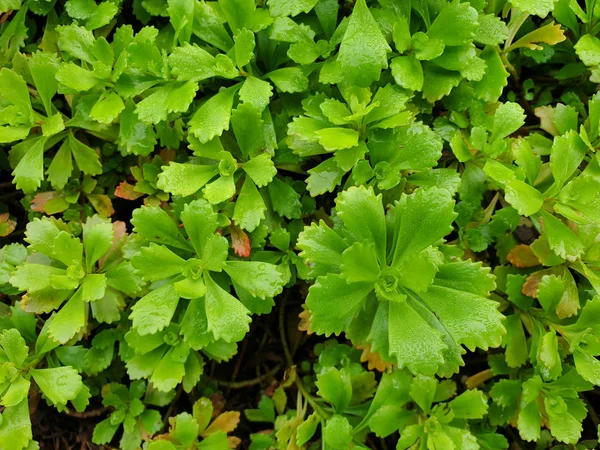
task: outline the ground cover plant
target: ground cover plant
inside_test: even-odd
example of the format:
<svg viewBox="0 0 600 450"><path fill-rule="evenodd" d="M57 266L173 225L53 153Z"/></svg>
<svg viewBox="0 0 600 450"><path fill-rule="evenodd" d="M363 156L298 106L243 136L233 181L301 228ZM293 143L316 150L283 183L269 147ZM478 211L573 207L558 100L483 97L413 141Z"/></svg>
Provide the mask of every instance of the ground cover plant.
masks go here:
<svg viewBox="0 0 600 450"><path fill-rule="evenodd" d="M134 0L0 0L0 449L288 450L411 449L445 450L592 449L600 445L600 193L600 7L595 0Z"/></svg>

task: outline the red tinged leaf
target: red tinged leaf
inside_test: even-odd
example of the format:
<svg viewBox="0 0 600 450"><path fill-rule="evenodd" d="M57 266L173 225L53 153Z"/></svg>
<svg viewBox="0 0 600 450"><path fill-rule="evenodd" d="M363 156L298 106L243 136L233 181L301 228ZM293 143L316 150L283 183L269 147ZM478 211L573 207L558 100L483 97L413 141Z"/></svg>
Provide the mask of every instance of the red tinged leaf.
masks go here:
<svg viewBox="0 0 600 450"><path fill-rule="evenodd" d="M32 200L29 208L33 211L53 215L65 211L69 206L69 204L61 193L56 191L49 191L36 194Z"/></svg>
<svg viewBox="0 0 600 450"><path fill-rule="evenodd" d="M540 262L534 253L529 245L521 244L515 247L508 253L507 258L508 261L515 266L521 268L534 267L540 265Z"/></svg>
<svg viewBox="0 0 600 450"><path fill-rule="evenodd" d="M128 200L135 200L143 196L143 193L137 192L134 189L135 187L127 182L128 181L124 181L119 184L115 190L114 195L117 197L122 198Z"/></svg>
<svg viewBox="0 0 600 450"><path fill-rule="evenodd" d="M249 257L251 253L251 244L250 239L247 234L243 230L235 226L231 226L232 247L236 254L241 257Z"/></svg>
<svg viewBox="0 0 600 450"><path fill-rule="evenodd" d="M163 161L165 165L168 165L170 162L175 160L176 154L175 150L171 149L162 149L159 153L159 155Z"/></svg>
<svg viewBox="0 0 600 450"><path fill-rule="evenodd" d="M16 226L16 221L10 219L10 217L8 213L2 213L4 214L0 214L0 237L3 237L7 236L15 230Z"/></svg>

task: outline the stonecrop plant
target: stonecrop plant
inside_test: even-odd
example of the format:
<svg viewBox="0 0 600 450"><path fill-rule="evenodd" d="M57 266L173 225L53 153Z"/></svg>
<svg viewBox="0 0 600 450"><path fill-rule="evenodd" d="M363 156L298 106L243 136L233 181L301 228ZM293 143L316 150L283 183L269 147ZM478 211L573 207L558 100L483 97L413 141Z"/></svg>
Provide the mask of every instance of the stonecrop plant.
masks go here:
<svg viewBox="0 0 600 450"><path fill-rule="evenodd" d="M0 0L0 450L72 449L175 450L390 450L594 449L600 447L600 117L600 4L587 0Z"/></svg>

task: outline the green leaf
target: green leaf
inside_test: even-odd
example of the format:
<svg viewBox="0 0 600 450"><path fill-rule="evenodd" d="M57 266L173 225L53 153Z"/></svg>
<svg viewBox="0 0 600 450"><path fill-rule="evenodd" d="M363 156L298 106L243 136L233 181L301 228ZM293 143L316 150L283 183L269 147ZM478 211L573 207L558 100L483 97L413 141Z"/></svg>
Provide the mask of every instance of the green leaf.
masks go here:
<svg viewBox="0 0 600 450"><path fill-rule="evenodd" d="M244 182L236 200L232 218L235 223L242 228L250 232L254 231L265 217L266 206L258 190L255 185L248 176Z"/></svg>
<svg viewBox="0 0 600 450"><path fill-rule="evenodd" d="M431 103L441 99L445 96L449 95L453 88L459 85L462 78L460 73L443 69L436 65L428 64L424 64L424 74L423 97Z"/></svg>
<svg viewBox="0 0 600 450"><path fill-rule="evenodd" d="M352 382L350 374L345 369L339 370L335 367L328 367L317 375L317 380L315 384L318 389L317 394L333 405L337 413L343 413L345 409L349 406L352 399Z"/></svg>
<svg viewBox="0 0 600 450"><path fill-rule="evenodd" d="M216 75L215 64L215 59L210 53L194 44L186 44L182 46L175 47L168 57L169 66L171 67L171 73L180 81L199 81L214 77Z"/></svg>
<svg viewBox="0 0 600 450"><path fill-rule="evenodd" d="M410 305L406 301L402 301L407 297L402 297L395 301L380 304L379 309L387 313L389 341L389 353L394 356L398 363L399 367L408 367L413 372L431 376L437 372L444 359L442 353L447 347L443 340L443 334L438 330L434 328Z"/></svg>
<svg viewBox="0 0 600 450"><path fill-rule="evenodd" d="M274 178L272 182L268 186L268 191L271 199L273 210L281 216L287 217L289 219L300 218L302 205L300 201L300 196L294 189L294 188L280 178Z"/></svg>
<svg viewBox="0 0 600 450"><path fill-rule="evenodd" d="M344 416L335 413L326 423L323 429L323 441L331 448L337 450L345 450L350 448L352 427Z"/></svg>
<svg viewBox="0 0 600 450"><path fill-rule="evenodd" d="M547 414L552 435L562 442L569 444L575 444L580 440L583 429L582 424L583 419L587 416L587 410L583 401L579 399L565 399L552 394L544 398L544 405Z"/></svg>
<svg viewBox="0 0 600 450"><path fill-rule="evenodd" d="M313 9L318 2L318 0L269 0L268 3L270 13L272 17L295 16L301 13L308 13Z"/></svg>
<svg viewBox="0 0 600 450"><path fill-rule="evenodd" d="M440 12L427 31L429 38L442 40L446 46L457 46L469 43L474 37L479 26L477 11L467 3L448 3Z"/></svg>
<svg viewBox="0 0 600 450"><path fill-rule="evenodd" d="M298 237L297 247L301 250L300 256L311 266L311 272L316 276L339 272L341 268L342 254L348 245L333 229L328 226L321 220L318 224L314 223L304 229Z"/></svg>
<svg viewBox="0 0 600 450"><path fill-rule="evenodd" d="M29 115L32 113L31 102L27 85L23 77L13 70L3 67L0 71L0 96L8 102L18 108L21 113L25 115Z"/></svg>
<svg viewBox="0 0 600 450"><path fill-rule="evenodd" d="M341 183L343 175L347 172L345 170L339 167L338 161L335 157L326 160L313 168L308 170L309 176L306 180L307 188L313 198L326 192L333 192L336 187ZM354 148L364 147L360 145ZM341 152L336 152L336 157L339 153Z"/></svg>
<svg viewBox="0 0 600 450"><path fill-rule="evenodd" d="M584 34L575 45L574 48L577 54L577 55L586 66L595 66L600 64L600 40L596 37L589 34Z"/></svg>
<svg viewBox="0 0 600 450"><path fill-rule="evenodd" d="M175 35L180 44L188 43L192 34L194 19L194 12L195 2L192 0L168 0L168 9L167 9L171 23L175 31Z"/></svg>
<svg viewBox="0 0 600 450"><path fill-rule="evenodd" d="M400 219L396 221L394 236L393 266L400 266L413 256L429 246L439 241L452 230L452 224L457 215L454 211L454 202L449 192L444 189L433 188L433 189L420 189L410 195L404 195L396 205L395 210Z"/></svg>
<svg viewBox="0 0 600 450"><path fill-rule="evenodd" d="M120 425L121 424L113 424L110 417L97 423L94 428L92 439L94 443L102 445L103 444L107 444L111 442L114 436Z"/></svg>
<svg viewBox="0 0 600 450"><path fill-rule="evenodd" d="M141 248L140 251L131 258L131 263L137 272L139 272L141 277L151 282L171 277L171 276L182 273L185 261L166 247L161 245L151 243L148 247Z"/></svg>
<svg viewBox="0 0 600 450"><path fill-rule="evenodd" d="M184 250L191 250L191 245L181 234L177 225L169 215L161 207L145 206L135 210L131 221L134 226L133 231L149 241L170 246Z"/></svg>
<svg viewBox="0 0 600 450"><path fill-rule="evenodd" d="M540 214L543 220L544 231L551 249L559 256L570 261L574 261L582 255L585 251L585 247L574 231L557 218L544 210L540 210Z"/></svg>
<svg viewBox="0 0 600 450"><path fill-rule="evenodd" d="M517 424L521 438L528 441L535 441L539 440L542 417L537 402L532 402L520 408L518 415Z"/></svg>
<svg viewBox="0 0 600 450"><path fill-rule="evenodd" d="M249 312L236 298L232 296L215 283L209 275L205 273L204 278L207 290L206 295L206 315L208 322L208 330L211 331L215 339L221 339L226 342L237 342L243 339L249 328L248 324L251 320L249 316Z"/></svg>
<svg viewBox="0 0 600 450"><path fill-rule="evenodd" d="M275 265L263 262L253 261L226 261L224 268L225 272L230 276L233 281L254 296L263 299L267 297L274 297L281 292L286 280L283 274L279 271Z"/></svg>
<svg viewBox="0 0 600 450"><path fill-rule="evenodd" d="M373 283L362 282L348 284L343 276L331 273L325 276L319 277L314 285L310 287L306 303L311 313L310 328L315 332L328 335L333 334L339 335L343 331L349 328L350 324L361 309L367 296L374 288Z"/></svg>
<svg viewBox="0 0 600 450"><path fill-rule="evenodd" d="M155 368L149 380L157 389L164 392L168 392L174 389L182 380L185 374L185 368L184 364L186 360L190 350L185 343L181 342L174 346L170 347L166 354L162 358Z"/></svg>
<svg viewBox="0 0 600 450"><path fill-rule="evenodd" d="M530 216L539 211L543 205L544 201L543 195L536 189L520 180L515 179L508 182L505 187L506 199L521 215Z"/></svg>
<svg viewBox="0 0 600 450"><path fill-rule="evenodd" d="M396 83L403 88L416 91L422 91L424 80L423 70L420 62L413 56L400 56L393 59L390 64L392 74Z"/></svg>
<svg viewBox="0 0 600 450"><path fill-rule="evenodd" d="M83 243L85 254L85 261L88 272L91 272L94 264L110 250L113 245L114 237L113 224L100 218L96 215L89 218L83 226Z"/></svg>
<svg viewBox="0 0 600 450"><path fill-rule="evenodd" d="M508 35L508 28L505 22L503 22L501 18L492 14L479 15L478 21L480 25L476 32L474 39L475 41L485 45L490 45L490 46L502 44L506 39Z"/></svg>
<svg viewBox="0 0 600 450"><path fill-rule="evenodd" d="M541 375L544 380L554 380L559 378L562 372L561 358L559 353L558 340L555 331L550 331L544 335L541 341L537 356L538 366L540 369Z"/></svg>
<svg viewBox="0 0 600 450"><path fill-rule="evenodd" d="M87 322L86 318L87 306L82 297L82 289L79 289L67 302L60 310L52 316L52 321L48 329L49 336L63 345L81 331Z"/></svg>
<svg viewBox="0 0 600 450"><path fill-rule="evenodd" d="M186 112L196 95L198 88L198 84L193 81L188 81L184 82L171 82L159 88L152 93L137 104L135 111L139 119L146 124L155 124L167 120L168 113Z"/></svg>
<svg viewBox="0 0 600 450"><path fill-rule="evenodd" d="M254 1L248 0L219 0L219 5L225 17L233 32L248 25L254 15L255 9L256 7Z"/></svg>
<svg viewBox="0 0 600 450"><path fill-rule="evenodd" d="M241 68L249 64L254 56L255 40L254 33L244 27L243 29L237 30L234 36L234 49L233 47L236 65Z"/></svg>
<svg viewBox="0 0 600 450"><path fill-rule="evenodd" d="M409 395L422 410L427 414L431 409L431 407L434 400L438 384L437 380L433 377L418 375L413 378L413 379L410 385Z"/></svg>
<svg viewBox="0 0 600 450"><path fill-rule="evenodd" d="M263 187L270 183L275 175L278 174L270 155L266 153L263 153L252 158L242 166L244 170L256 185L258 187Z"/></svg>
<svg viewBox="0 0 600 450"><path fill-rule="evenodd" d="M2 421L0 424L0 445L4 448L17 448L19 449L26 448L32 439L32 431L27 398L18 404L18 405L6 408L2 414Z"/></svg>
<svg viewBox="0 0 600 450"><path fill-rule="evenodd" d="M542 18L546 17L548 14L554 10L554 4L555 0L511 0L511 4L522 11L534 15L536 15Z"/></svg>
<svg viewBox="0 0 600 450"><path fill-rule="evenodd" d="M15 407L25 399L27 399L29 393L30 387L30 381L20 376L16 380L12 381L9 386L7 391L3 394L1 402L2 406L7 407Z"/></svg>
<svg viewBox="0 0 600 450"><path fill-rule="evenodd" d="M217 216L212 207L209 203L202 199L198 199L186 205L181 215L181 219L184 225L185 229L192 244L199 257L204 257L205 247L210 237L213 236L218 227Z"/></svg>
<svg viewBox="0 0 600 450"><path fill-rule="evenodd" d="M131 308L132 312L129 317L133 322L134 329L141 335L153 334L163 329L169 325L179 302L180 295L175 291L172 281L150 292L136 302Z"/></svg>
<svg viewBox="0 0 600 450"><path fill-rule="evenodd" d="M69 134L67 141L70 147L72 156L80 170L86 174L91 175L98 175L102 173L102 166L99 155L91 148L75 138L73 134Z"/></svg>
<svg viewBox="0 0 600 450"><path fill-rule="evenodd" d="M498 347L505 332L502 322L503 317L501 313L497 311L498 304L479 295L468 292L433 285L425 292L419 294L424 303L430 308L444 325L444 327L458 344L464 344L471 352L477 347L486 350L490 347Z"/></svg>
<svg viewBox="0 0 600 450"><path fill-rule="evenodd" d="M132 154L146 156L152 152L156 143L156 136L153 127L149 127L140 120L135 110L135 106L132 102L128 102L121 114L119 134L117 141L121 152L125 154Z"/></svg>
<svg viewBox="0 0 600 450"><path fill-rule="evenodd" d="M454 414L454 417L461 419L481 419L486 415L488 408L486 396L482 391L476 390L470 390L465 392L449 402L449 406Z"/></svg>
<svg viewBox="0 0 600 450"><path fill-rule="evenodd" d="M72 62L61 64L57 72L56 77L60 84L74 91L81 92L89 91L96 86L101 83L100 79L96 77L92 71L83 68Z"/></svg>
<svg viewBox="0 0 600 450"><path fill-rule="evenodd" d="M110 124L118 117L125 107L123 101L119 95L114 92L105 92L99 99L90 112L90 117L99 122L105 124Z"/></svg>
<svg viewBox="0 0 600 450"><path fill-rule="evenodd" d="M26 344L25 341L17 329L13 328L12 329L4 330L0 335L0 345L4 351L9 361L15 364L16 367L21 367L23 364L29 353L29 349Z"/></svg>
<svg viewBox="0 0 600 450"><path fill-rule="evenodd" d="M47 137L38 137L24 142L27 146L26 152L16 166L12 174L14 177L14 184L25 193L33 193L39 188L43 177L43 158Z"/></svg>
<svg viewBox="0 0 600 450"><path fill-rule="evenodd" d="M227 200L234 196L236 191L234 176L230 175L228 176L222 176L216 180L204 187L203 192L203 196L212 204L218 204Z"/></svg>
<svg viewBox="0 0 600 450"><path fill-rule="evenodd" d="M271 80L276 87L281 91L285 93L298 93L308 91L308 79L304 71L299 67L287 67L272 71L266 74L265 77Z"/></svg>
<svg viewBox="0 0 600 450"><path fill-rule="evenodd" d="M248 103L258 111L264 110L268 105L273 94L271 84L253 76L250 76L246 78L239 92L239 98L244 103Z"/></svg>
<svg viewBox="0 0 600 450"><path fill-rule="evenodd" d="M42 101L47 115L51 115L54 111L52 103L52 99L57 91L58 83L56 78L56 74L59 66L59 61L55 54L43 52L36 52L31 55L29 66L34 83Z"/></svg>
<svg viewBox="0 0 600 450"><path fill-rule="evenodd" d="M371 14L364 0L357 0L350 18L340 46L337 62L340 68L342 78L349 84L361 87L368 87L380 78L381 70L387 68L387 53L391 51L377 23Z"/></svg>
<svg viewBox="0 0 600 450"><path fill-rule="evenodd" d="M324 128L315 132L320 144L327 150L330 151L354 147L358 144L359 134L356 130L345 128Z"/></svg>
<svg viewBox="0 0 600 450"><path fill-rule="evenodd" d="M188 124L192 133L202 143L206 143L216 136L220 136L224 131L229 129L229 125L234 96L239 87L235 86L223 90L206 101L194 114Z"/></svg>
<svg viewBox="0 0 600 450"><path fill-rule="evenodd" d="M523 108L519 104L512 102L506 102L498 107L494 115L494 118L491 137L491 141L504 138L518 130L525 122L525 116Z"/></svg>
<svg viewBox="0 0 600 450"><path fill-rule="evenodd" d="M578 168L587 152L587 147L579 136L576 131L570 130L563 136L556 136L553 143L550 158L550 166L552 173L557 185L560 187L565 184Z"/></svg>
<svg viewBox="0 0 600 450"><path fill-rule="evenodd" d="M38 369L32 369L30 373L44 395L56 406L64 406L70 400L75 399L79 392L83 387L82 379L76 370L71 367L56 367L58 368Z"/></svg>
<svg viewBox="0 0 600 450"><path fill-rule="evenodd" d="M157 188L174 195L189 196L196 193L218 174L218 165L202 165L186 163L178 163L173 161L167 166L162 166L162 172L158 175Z"/></svg>
<svg viewBox="0 0 600 450"><path fill-rule="evenodd" d="M485 74L481 80L472 82L475 89L475 93L477 97L487 102L494 102L501 96L504 88L508 83L509 74L504 65L499 55L494 46L488 45L479 56L486 63L487 67Z"/></svg>
<svg viewBox="0 0 600 450"><path fill-rule="evenodd" d="M336 207L338 216L344 225L345 232L353 241L360 242L365 241L375 243L378 261L382 264L386 261L386 236L385 215L381 195L375 196L372 188L356 187L352 187L347 190L340 193L336 200Z"/></svg>
<svg viewBox="0 0 600 450"><path fill-rule="evenodd" d="M375 283L380 273L380 269L374 243L367 241L363 242L356 242L345 250L342 255L341 273L348 283L363 282Z"/></svg>

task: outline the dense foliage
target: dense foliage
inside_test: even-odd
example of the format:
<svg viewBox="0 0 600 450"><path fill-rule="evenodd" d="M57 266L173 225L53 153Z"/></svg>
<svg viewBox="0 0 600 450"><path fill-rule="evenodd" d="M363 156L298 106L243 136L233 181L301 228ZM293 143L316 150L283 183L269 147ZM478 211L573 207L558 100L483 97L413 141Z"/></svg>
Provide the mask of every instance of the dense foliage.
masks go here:
<svg viewBox="0 0 600 450"><path fill-rule="evenodd" d="M0 449L119 448L124 450L415 449L431 450L590 449L599 446L600 326L600 117L600 5L594 0L153 0L0 0L0 357Z"/></svg>

